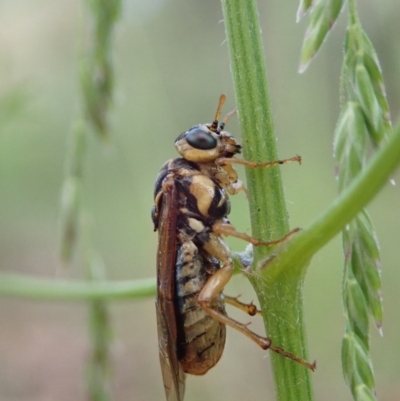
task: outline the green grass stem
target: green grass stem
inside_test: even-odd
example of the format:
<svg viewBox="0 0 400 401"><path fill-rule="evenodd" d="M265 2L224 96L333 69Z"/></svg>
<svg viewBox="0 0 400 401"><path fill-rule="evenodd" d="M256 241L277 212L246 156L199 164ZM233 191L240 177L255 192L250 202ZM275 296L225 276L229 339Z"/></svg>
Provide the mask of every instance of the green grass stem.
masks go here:
<svg viewBox="0 0 400 401"><path fill-rule="evenodd" d="M251 161L264 162L278 159L263 49L256 1L222 0L222 5L240 122L241 126L244 158ZM297 264L288 274L282 274L278 277L273 275L266 269L261 273L253 269L253 273L249 277L255 289L260 303L267 332L273 343L307 360L304 322L303 317L302 290L303 279L307 264ZM246 169L251 223L253 236L265 240L279 239L289 232L289 227L279 167L267 169ZM310 372L302 366L271 352L271 356L277 399L282 401L291 400L305 401L313 400ZM254 254L254 267L272 251L272 247L256 247Z"/></svg>

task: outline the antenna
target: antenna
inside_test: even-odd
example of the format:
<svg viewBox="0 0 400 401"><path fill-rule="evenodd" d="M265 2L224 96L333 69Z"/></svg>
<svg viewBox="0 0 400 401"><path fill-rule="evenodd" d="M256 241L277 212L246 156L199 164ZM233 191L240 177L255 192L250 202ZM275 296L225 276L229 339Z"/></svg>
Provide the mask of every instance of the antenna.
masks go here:
<svg viewBox="0 0 400 401"><path fill-rule="evenodd" d="M221 94L219 100L219 102L213 123L211 125L210 129L215 132L216 131L218 130L218 121L220 117L221 113L221 110L224 104L226 99L226 95L225 94Z"/></svg>
<svg viewBox="0 0 400 401"><path fill-rule="evenodd" d="M228 113L223 119L219 127L219 131L222 131L224 128L227 121L233 116L237 114L237 109L234 109Z"/></svg>

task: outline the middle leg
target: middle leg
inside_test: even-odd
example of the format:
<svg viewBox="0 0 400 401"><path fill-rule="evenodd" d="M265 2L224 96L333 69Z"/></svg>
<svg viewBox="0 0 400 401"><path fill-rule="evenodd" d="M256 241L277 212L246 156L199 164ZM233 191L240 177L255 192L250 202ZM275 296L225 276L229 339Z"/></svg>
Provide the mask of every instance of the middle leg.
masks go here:
<svg viewBox="0 0 400 401"><path fill-rule="evenodd" d="M300 231L300 228L296 228L291 231L283 237L277 240L271 241L262 241L256 238L250 236L244 233L238 232L232 224L219 222L212 225L212 231L217 234L221 235L230 236L237 238L242 239L250 243L255 246L263 245L264 246L271 246L278 245L284 242L290 238L294 234Z"/></svg>

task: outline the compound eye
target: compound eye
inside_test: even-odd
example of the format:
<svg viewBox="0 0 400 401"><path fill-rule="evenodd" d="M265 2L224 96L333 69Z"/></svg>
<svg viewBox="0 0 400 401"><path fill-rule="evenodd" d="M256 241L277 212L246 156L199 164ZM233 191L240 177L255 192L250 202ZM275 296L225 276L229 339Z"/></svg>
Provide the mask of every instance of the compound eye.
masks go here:
<svg viewBox="0 0 400 401"><path fill-rule="evenodd" d="M217 147L217 141L215 137L206 129L199 127L195 127L188 132L186 136L186 141L187 139L188 144L197 149L203 150L207 150L212 149Z"/></svg>

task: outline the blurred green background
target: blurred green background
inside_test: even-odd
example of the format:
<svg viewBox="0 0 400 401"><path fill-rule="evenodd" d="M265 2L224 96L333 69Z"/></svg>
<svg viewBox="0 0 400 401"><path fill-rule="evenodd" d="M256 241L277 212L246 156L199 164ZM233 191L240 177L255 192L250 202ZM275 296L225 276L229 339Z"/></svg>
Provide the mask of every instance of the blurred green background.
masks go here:
<svg viewBox="0 0 400 401"><path fill-rule="evenodd" d="M104 259L109 279L134 279L154 276L156 240L150 219L154 180L163 161L176 156L173 143L176 136L194 124L212 120L220 92L229 95L225 112L235 107L222 15L219 1L149 0L130 0L123 3L123 14L115 36L116 93L113 117L114 152L105 153L94 136L89 139L85 175L85 207L92 221L93 243ZM81 264L77 262L68 271L62 268L58 260L59 205L69 130L78 113L80 100L77 71L77 58L82 28L82 4L77 1L32 0L15 2L3 0L0 4L0 265L2 271L72 279L83 277ZM283 166L282 170L291 225L304 227L329 205L337 194L332 153L332 137L339 110L339 83L345 22L344 14L307 72L301 76L296 72L306 22L295 24L296 2L259 2L279 153L281 157L302 156L304 164ZM0 400L85 400L84 366L88 353L87 306L79 303L49 303L0 298ZM306 279L304 295L310 357L318 361L318 369L313 375L317 400L351 400L341 375L340 348L343 325L341 306L342 253L339 237L313 259ZM400 400L400 290L399 252L400 194L398 186L388 185L368 208L379 235L383 259L384 335L382 339L372 327L372 348L378 398L383 401ZM159 368L154 299L110 304L114 329L113 354L114 368L113 392L116 400L163 400L164 396ZM226 349L221 362L204 377L188 379L186 400L243 400L274 399L268 352L261 351L240 334L229 329ZM393 119L398 117L400 94L399 1L359 2L361 20L377 51L383 68ZM248 211L244 195L238 195L233 201L231 220L240 230L249 230ZM250 302L256 296L244 278L235 276L225 292ZM226 128L240 138L237 120L232 119ZM254 319L252 329L262 333L262 322ZM231 240L233 250L243 250L244 243ZM247 317L232 311L231 315L246 322ZM393 178L400 183L398 171Z"/></svg>

